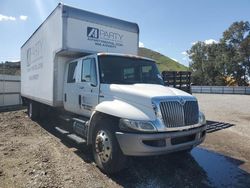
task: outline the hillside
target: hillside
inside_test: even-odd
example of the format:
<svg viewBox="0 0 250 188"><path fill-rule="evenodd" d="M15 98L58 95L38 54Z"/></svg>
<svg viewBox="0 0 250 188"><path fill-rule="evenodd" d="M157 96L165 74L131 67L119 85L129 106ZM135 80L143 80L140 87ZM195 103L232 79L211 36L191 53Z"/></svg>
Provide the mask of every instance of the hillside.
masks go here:
<svg viewBox="0 0 250 188"><path fill-rule="evenodd" d="M166 71L185 71L189 69L185 66L162 54L152 50L145 48L141 48L140 46L139 51L139 55L142 56L153 59L156 61L158 67L161 72L165 70Z"/></svg>
<svg viewBox="0 0 250 188"><path fill-rule="evenodd" d="M183 65L164 55L155 51L145 48L139 48L139 55L141 56L150 58L155 60L160 71L162 72L164 70L169 71L185 71L189 69ZM20 74L20 62L10 62L6 61L5 63L0 63L0 74L21 75Z"/></svg>
<svg viewBox="0 0 250 188"><path fill-rule="evenodd" d="M6 61L5 63L0 63L0 74L15 75L20 75L20 61L14 62L10 62Z"/></svg>

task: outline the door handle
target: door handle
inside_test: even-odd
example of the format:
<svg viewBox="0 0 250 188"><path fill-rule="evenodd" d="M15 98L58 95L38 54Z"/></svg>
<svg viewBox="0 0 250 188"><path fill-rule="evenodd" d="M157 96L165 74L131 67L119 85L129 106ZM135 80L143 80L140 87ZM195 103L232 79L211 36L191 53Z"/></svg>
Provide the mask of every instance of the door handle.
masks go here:
<svg viewBox="0 0 250 188"><path fill-rule="evenodd" d="M64 97L64 101L67 102L67 94L65 92Z"/></svg>
<svg viewBox="0 0 250 188"><path fill-rule="evenodd" d="M79 95L78 98L78 102L81 107L81 95Z"/></svg>
<svg viewBox="0 0 250 188"><path fill-rule="evenodd" d="M78 88L80 89L84 89L84 87L82 86L80 87Z"/></svg>

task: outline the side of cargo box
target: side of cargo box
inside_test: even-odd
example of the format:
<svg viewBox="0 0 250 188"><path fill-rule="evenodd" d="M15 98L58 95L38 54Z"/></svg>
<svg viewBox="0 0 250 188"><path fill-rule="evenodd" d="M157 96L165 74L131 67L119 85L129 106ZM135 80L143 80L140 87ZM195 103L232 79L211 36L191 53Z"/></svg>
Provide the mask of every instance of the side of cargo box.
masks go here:
<svg viewBox="0 0 250 188"><path fill-rule="evenodd" d="M56 58L55 54L62 48L62 19L61 12L58 6L44 22L33 34L21 48L21 95L26 98L43 103L48 105L53 106L55 102L54 99L54 84L55 64Z"/></svg>
<svg viewBox="0 0 250 188"><path fill-rule="evenodd" d="M89 12L75 8L60 4L57 7L33 34L21 48L21 82L21 95L26 98L54 107L59 107L63 105L63 89L65 66L66 62L73 59L87 55L100 52L108 52L128 54L137 55L139 39L139 29L137 24L109 17Z"/></svg>

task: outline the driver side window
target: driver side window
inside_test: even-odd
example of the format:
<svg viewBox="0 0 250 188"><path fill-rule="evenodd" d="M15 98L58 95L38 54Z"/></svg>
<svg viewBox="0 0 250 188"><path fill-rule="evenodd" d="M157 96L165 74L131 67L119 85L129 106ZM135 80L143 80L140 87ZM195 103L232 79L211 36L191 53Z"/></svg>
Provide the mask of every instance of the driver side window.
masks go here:
<svg viewBox="0 0 250 188"><path fill-rule="evenodd" d="M75 70L76 72L77 61L75 62L71 62L68 67L68 70L67 83L74 83L76 80L76 74Z"/></svg>
<svg viewBox="0 0 250 188"><path fill-rule="evenodd" d="M97 79L96 66L95 59L93 58L87 58L89 59L84 59L82 62L82 72L81 81L84 82L89 82L93 85L96 86L97 84Z"/></svg>

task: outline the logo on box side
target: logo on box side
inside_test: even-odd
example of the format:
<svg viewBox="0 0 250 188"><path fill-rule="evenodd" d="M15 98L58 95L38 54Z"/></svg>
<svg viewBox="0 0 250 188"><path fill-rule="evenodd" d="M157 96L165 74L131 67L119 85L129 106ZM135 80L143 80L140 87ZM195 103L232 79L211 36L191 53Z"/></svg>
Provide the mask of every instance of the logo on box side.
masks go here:
<svg viewBox="0 0 250 188"><path fill-rule="evenodd" d="M91 27L87 27L87 36L91 38L95 38L98 39L99 37L99 29Z"/></svg>

